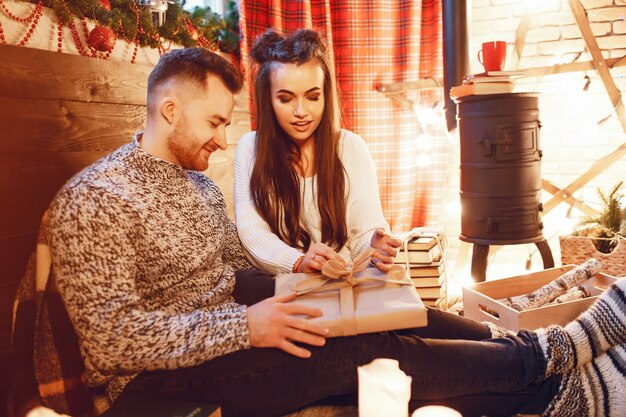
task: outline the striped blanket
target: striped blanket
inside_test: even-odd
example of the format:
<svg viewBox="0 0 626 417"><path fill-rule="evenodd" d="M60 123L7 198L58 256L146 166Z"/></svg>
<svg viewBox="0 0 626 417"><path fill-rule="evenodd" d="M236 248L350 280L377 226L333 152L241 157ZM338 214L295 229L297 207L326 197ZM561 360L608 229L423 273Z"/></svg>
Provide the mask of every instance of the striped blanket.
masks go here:
<svg viewBox="0 0 626 417"><path fill-rule="evenodd" d="M98 414L107 407L104 395L89 388L81 381L84 368L77 338L60 296L56 290L55 281L51 266L51 255L46 232L46 216L44 216L39 234L36 250L31 256L24 276L18 288L14 306L12 349L14 370L9 405L9 416L20 417L25 416L35 406L46 406L58 412L76 417L90 417Z"/></svg>

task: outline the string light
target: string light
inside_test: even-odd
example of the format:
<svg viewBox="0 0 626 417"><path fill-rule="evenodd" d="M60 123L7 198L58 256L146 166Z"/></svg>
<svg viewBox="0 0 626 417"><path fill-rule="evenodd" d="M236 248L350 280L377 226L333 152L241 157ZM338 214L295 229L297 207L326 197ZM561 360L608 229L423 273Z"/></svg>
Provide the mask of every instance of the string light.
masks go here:
<svg viewBox="0 0 626 417"><path fill-rule="evenodd" d="M433 138L431 136L424 133L422 133L417 136L416 141L417 149L420 151L424 152L429 151L432 149L434 142Z"/></svg>
<svg viewBox="0 0 626 417"><path fill-rule="evenodd" d="M435 109L435 107L420 107L416 109L416 116L419 122L426 125L432 126L436 126L440 125L442 120L441 116Z"/></svg>
<svg viewBox="0 0 626 417"><path fill-rule="evenodd" d="M417 156L416 162L419 168L424 168L431 164L431 159L429 155L425 154L422 153Z"/></svg>
<svg viewBox="0 0 626 417"><path fill-rule="evenodd" d="M453 200L455 201L450 201L446 206L446 212L451 215L458 216L461 214L461 210L462 208L461 204L459 200Z"/></svg>

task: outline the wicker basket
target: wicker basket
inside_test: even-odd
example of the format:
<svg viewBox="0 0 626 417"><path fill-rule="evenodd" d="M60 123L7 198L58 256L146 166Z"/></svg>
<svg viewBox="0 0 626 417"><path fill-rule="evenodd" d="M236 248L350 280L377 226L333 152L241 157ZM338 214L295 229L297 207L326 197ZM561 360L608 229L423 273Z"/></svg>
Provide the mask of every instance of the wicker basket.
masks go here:
<svg viewBox="0 0 626 417"><path fill-rule="evenodd" d="M602 264L602 272L606 274L618 277L626 276L626 241L620 239L616 248L610 253L603 253L598 251L593 244L593 238L576 236L560 236L561 258L562 265L573 264L581 264L592 257L598 259Z"/></svg>

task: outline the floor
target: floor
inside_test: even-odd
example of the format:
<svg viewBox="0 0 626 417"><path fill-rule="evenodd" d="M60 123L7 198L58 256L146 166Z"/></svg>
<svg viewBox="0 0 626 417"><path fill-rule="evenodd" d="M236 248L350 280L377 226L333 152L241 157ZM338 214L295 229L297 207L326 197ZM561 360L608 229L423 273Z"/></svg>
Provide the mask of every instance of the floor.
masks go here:
<svg viewBox="0 0 626 417"><path fill-rule="evenodd" d="M283 416L284 417L358 417L358 411L357 407L345 406L314 406Z"/></svg>

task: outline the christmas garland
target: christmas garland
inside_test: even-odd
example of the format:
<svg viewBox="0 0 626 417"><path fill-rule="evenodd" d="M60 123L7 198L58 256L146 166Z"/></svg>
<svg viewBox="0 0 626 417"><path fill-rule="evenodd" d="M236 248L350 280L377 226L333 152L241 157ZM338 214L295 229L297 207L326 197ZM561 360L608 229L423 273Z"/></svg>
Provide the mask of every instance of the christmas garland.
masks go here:
<svg viewBox="0 0 626 417"><path fill-rule="evenodd" d="M239 60L239 16L235 1L230 1L224 19L209 8L196 7L190 12L183 10L185 0L169 1L164 21L160 26L153 24L153 17L149 6L142 6L139 0L28 0L32 3L54 9L60 24L70 26L75 33L73 21L77 18L81 20L89 19L97 22L101 29L90 35L89 45L100 51L111 51L116 39L123 39L138 46L157 48L162 52L167 51L172 44L178 44L186 47L201 46L231 54L235 59Z"/></svg>

